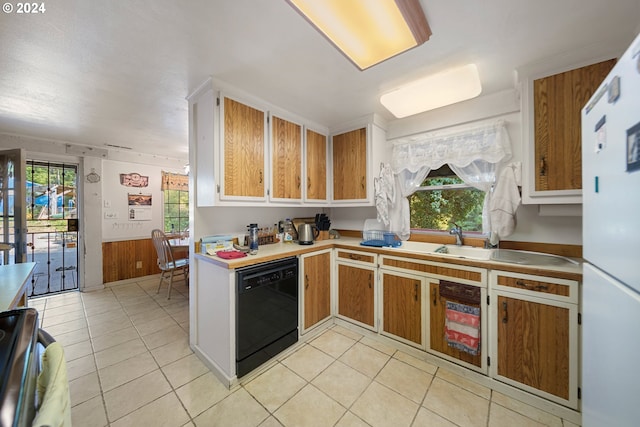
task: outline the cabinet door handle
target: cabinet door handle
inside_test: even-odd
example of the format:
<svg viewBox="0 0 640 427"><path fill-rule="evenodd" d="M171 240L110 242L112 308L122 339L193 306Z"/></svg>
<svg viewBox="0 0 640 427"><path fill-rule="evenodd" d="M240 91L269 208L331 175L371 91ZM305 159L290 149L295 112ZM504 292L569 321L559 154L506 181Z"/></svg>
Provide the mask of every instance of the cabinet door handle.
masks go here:
<svg viewBox="0 0 640 427"><path fill-rule="evenodd" d="M416 282L414 286L414 301L418 302L418 295L419 283Z"/></svg>
<svg viewBox="0 0 640 427"><path fill-rule="evenodd" d="M372 281L371 276L369 276L368 283L369 289L373 288L372 287Z"/></svg>
<svg viewBox="0 0 640 427"><path fill-rule="evenodd" d="M432 294L433 298L433 306L436 306L437 304L437 288L434 287Z"/></svg>
<svg viewBox="0 0 640 427"><path fill-rule="evenodd" d="M309 176L307 179L307 188L310 189L311 189L311 180Z"/></svg>
<svg viewBox="0 0 640 427"><path fill-rule="evenodd" d="M262 184L263 182L263 172L261 169L259 172L259 183Z"/></svg>
<svg viewBox="0 0 640 427"><path fill-rule="evenodd" d="M297 176L297 188L300 189L301 185L301 180L300 176Z"/></svg>
<svg viewBox="0 0 640 427"><path fill-rule="evenodd" d="M305 274L305 289L308 289L309 287L309 280L308 275Z"/></svg>
<svg viewBox="0 0 640 427"><path fill-rule="evenodd" d="M544 156L542 156L540 162L539 169L540 167L540 176L545 176L546 174L546 157Z"/></svg>
<svg viewBox="0 0 640 427"><path fill-rule="evenodd" d="M365 189L366 178L364 175L361 180L361 185L362 189Z"/></svg>
<svg viewBox="0 0 640 427"><path fill-rule="evenodd" d="M521 280L517 280L516 283L517 286L523 287L527 289L530 289L540 291L544 291L548 290L548 286L544 285L539 285L533 286Z"/></svg>
<svg viewBox="0 0 640 427"><path fill-rule="evenodd" d="M503 308L503 314L502 323L506 323L508 322L508 318L507 303L505 300L502 304Z"/></svg>

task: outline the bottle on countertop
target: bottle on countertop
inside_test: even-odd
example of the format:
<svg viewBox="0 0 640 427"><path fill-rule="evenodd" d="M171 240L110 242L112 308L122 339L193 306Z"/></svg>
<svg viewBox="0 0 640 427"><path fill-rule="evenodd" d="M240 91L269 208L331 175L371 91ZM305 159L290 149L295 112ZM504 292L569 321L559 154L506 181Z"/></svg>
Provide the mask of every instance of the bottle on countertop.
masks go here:
<svg viewBox="0 0 640 427"><path fill-rule="evenodd" d="M258 225L254 223L253 223L248 226L249 230L249 243L248 241L249 248L249 252L252 256L253 255L257 254L258 250L259 237L258 232Z"/></svg>
<svg viewBox="0 0 640 427"><path fill-rule="evenodd" d="M290 218L287 218L284 223L283 228L283 242L286 243L293 243L296 239L297 241L297 234L292 222Z"/></svg>

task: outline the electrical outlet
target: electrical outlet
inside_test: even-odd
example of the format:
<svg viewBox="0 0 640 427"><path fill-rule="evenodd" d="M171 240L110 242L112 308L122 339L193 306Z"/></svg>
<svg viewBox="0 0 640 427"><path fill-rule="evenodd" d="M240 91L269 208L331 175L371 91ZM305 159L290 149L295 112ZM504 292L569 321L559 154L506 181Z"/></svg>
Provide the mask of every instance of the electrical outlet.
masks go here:
<svg viewBox="0 0 640 427"><path fill-rule="evenodd" d="M137 261L136 264L136 269L141 269L142 267L142 261Z"/></svg>

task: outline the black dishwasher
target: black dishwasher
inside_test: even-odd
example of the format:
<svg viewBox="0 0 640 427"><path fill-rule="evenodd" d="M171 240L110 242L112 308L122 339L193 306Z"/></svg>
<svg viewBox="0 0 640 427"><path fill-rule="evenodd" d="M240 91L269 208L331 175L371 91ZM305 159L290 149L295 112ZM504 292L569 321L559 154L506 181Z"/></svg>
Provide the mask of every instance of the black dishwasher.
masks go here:
<svg viewBox="0 0 640 427"><path fill-rule="evenodd" d="M243 376L296 342L298 338L298 260L294 257L244 268L236 269L237 296L236 301L236 369L237 377Z"/></svg>

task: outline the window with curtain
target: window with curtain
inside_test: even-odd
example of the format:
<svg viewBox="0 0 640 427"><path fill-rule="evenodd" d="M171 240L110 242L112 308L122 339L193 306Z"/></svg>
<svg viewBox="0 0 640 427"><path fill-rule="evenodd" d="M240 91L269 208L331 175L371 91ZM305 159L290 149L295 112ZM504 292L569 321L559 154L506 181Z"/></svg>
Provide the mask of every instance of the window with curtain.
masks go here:
<svg viewBox="0 0 640 427"><path fill-rule="evenodd" d="M445 165L469 187L479 190L483 195L481 214L482 232L486 234L492 233L491 217L492 189L496 181L498 171L511 156L511 145L504 122L491 120L481 124L476 123L402 138L393 141L391 167L395 177L398 199L389 209L390 229L394 231L404 240L409 238L412 225L412 217L411 200L417 200L411 197L418 189L422 188L430 172L441 168ZM432 206L426 203L438 204L438 201L423 200L423 207L435 212ZM439 202L445 202L440 197Z"/></svg>
<svg viewBox="0 0 640 427"><path fill-rule="evenodd" d="M432 170L413 194L409 196L411 231L449 230L455 222L465 231L483 232L482 215L485 193L467 184L453 172L447 164L438 169Z"/></svg>
<svg viewBox="0 0 640 427"><path fill-rule="evenodd" d="M162 171L162 184L164 211L163 210L164 226L165 233L183 233L188 231L189 223L189 196L188 175L177 174Z"/></svg>

